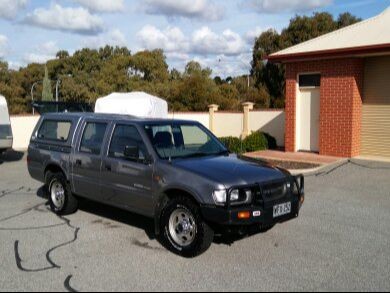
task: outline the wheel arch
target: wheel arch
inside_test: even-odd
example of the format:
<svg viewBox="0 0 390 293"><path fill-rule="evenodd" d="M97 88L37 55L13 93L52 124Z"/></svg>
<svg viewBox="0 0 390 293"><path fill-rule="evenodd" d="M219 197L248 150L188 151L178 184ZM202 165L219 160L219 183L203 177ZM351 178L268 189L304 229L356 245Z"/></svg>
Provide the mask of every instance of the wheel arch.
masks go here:
<svg viewBox="0 0 390 293"><path fill-rule="evenodd" d="M157 204L155 208L154 218L155 226L155 231L156 235L159 235L161 231L160 230L160 221L162 212L168 201L176 197L182 196L187 197L192 200L195 204L200 205L200 202L197 195L185 188L179 187L171 187L164 190L163 190L158 198Z"/></svg>
<svg viewBox="0 0 390 293"><path fill-rule="evenodd" d="M52 162L51 162L47 164L44 171L44 175L45 183L48 184L46 176L49 171L53 173L62 173L68 181L68 178L65 171L63 169L59 164Z"/></svg>

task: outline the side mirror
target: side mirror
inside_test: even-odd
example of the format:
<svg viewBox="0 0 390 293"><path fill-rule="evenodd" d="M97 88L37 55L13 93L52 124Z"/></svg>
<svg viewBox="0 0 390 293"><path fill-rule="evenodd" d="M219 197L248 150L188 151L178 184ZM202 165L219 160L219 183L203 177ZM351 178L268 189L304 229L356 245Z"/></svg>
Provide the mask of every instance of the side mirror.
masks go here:
<svg viewBox="0 0 390 293"><path fill-rule="evenodd" d="M126 146L124 151L124 155L125 159L126 159L134 161L138 161L140 159L139 152L139 148L136 146Z"/></svg>

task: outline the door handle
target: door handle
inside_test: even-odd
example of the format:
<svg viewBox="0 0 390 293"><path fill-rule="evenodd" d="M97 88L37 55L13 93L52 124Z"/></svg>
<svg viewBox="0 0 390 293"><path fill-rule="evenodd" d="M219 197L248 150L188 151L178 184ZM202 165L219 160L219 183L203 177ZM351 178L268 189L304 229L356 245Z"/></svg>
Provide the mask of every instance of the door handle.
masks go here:
<svg viewBox="0 0 390 293"><path fill-rule="evenodd" d="M81 166L82 165L82 161L78 159L76 161L76 165L79 166Z"/></svg>
<svg viewBox="0 0 390 293"><path fill-rule="evenodd" d="M112 169L111 165L105 165L105 167L106 171L107 171L111 172L112 170Z"/></svg>

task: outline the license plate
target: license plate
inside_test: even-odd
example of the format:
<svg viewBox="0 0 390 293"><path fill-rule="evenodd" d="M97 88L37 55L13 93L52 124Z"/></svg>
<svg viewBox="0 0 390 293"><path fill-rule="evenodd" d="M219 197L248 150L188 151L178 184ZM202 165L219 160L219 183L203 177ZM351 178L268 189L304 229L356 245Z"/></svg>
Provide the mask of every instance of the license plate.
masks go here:
<svg viewBox="0 0 390 293"><path fill-rule="evenodd" d="M287 202L289 203L286 203L274 206L273 211L273 217L275 218L280 217L284 215L290 214L291 212L291 202Z"/></svg>

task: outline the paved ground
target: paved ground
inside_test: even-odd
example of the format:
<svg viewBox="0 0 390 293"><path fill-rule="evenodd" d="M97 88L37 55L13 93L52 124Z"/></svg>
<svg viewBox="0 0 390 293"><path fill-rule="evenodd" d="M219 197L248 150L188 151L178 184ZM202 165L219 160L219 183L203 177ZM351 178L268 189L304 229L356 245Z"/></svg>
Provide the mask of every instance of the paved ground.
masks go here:
<svg viewBox="0 0 390 293"><path fill-rule="evenodd" d="M350 163L331 172L307 178L307 201L299 219L276 227L267 233L240 240L231 245L215 243L207 253L198 258L190 260L180 258L168 252L154 239L150 220L100 205L85 203L77 214L64 218L58 218L47 210L44 199L40 198L40 184L30 179L26 171L24 159L17 161L8 159L0 165L0 291L79 291L150 290L155 291L186 290L237 290L261 291L265 290L296 291L319 291L323 290L340 291L390 291L390 165L376 164L364 162L362 166Z"/></svg>

